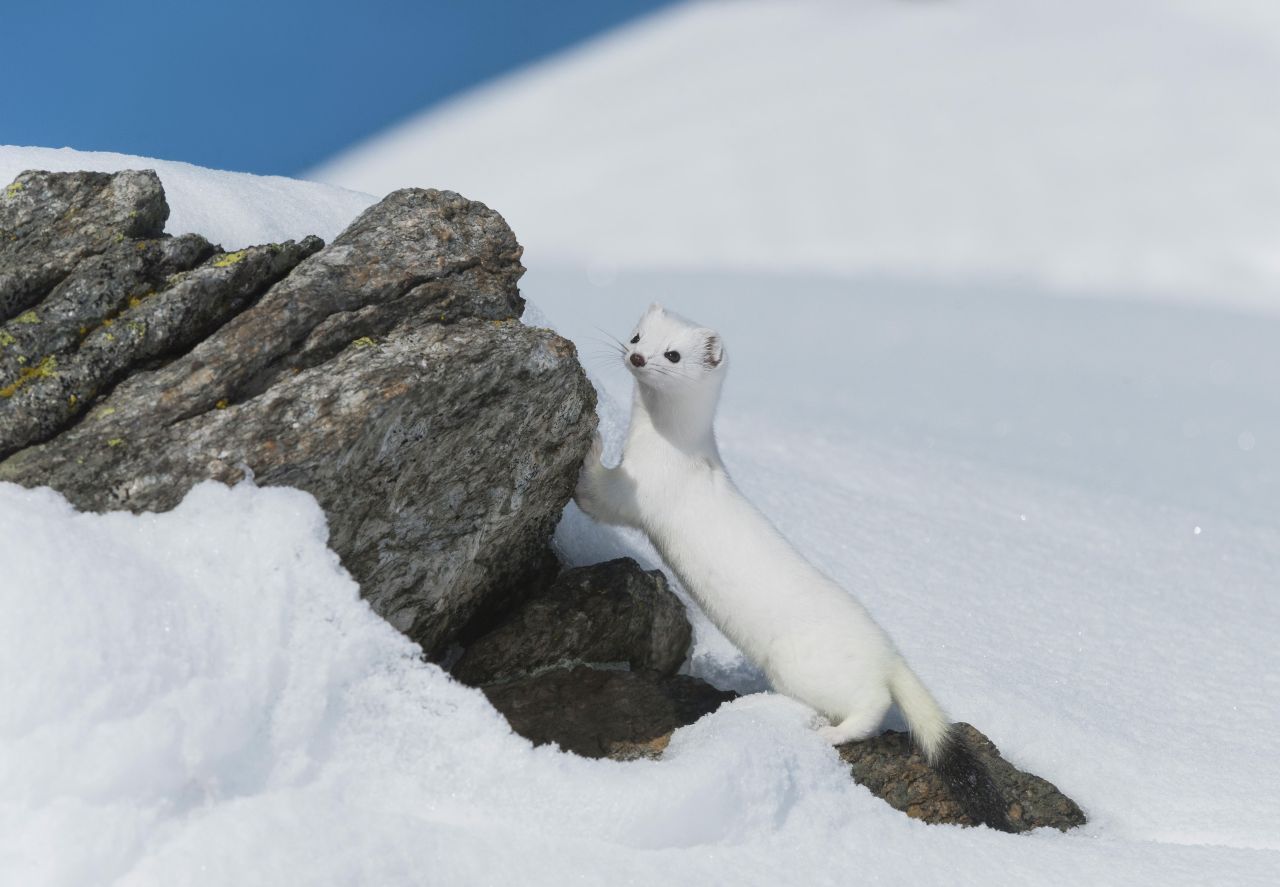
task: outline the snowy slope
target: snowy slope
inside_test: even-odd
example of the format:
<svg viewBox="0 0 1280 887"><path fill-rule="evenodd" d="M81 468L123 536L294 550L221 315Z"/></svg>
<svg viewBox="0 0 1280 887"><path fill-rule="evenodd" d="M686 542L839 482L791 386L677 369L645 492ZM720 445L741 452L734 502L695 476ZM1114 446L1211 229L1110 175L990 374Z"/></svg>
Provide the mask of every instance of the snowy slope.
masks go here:
<svg viewBox="0 0 1280 887"><path fill-rule="evenodd" d="M324 518L310 497L291 491L203 486L165 516L77 515L55 494L0 485L0 552L6 560L0 640L0 883L8 885L511 884L616 883L620 871L638 885L727 883L1110 884L1269 884L1275 871L1274 741L1262 734L1257 687L1232 695L1235 742L1220 748L1215 777L1201 768L1226 725L1200 733L1205 706L1235 674L1235 657L1205 673L1177 655L1185 625L1160 649L1138 648L1119 675L1074 666L1088 653L1115 647L1126 608L1101 592L1072 603L1072 619L1048 609L1071 580L1040 589L1009 631L1048 630L1046 640L1011 657L1019 682L944 663L951 655L917 655L929 677L1001 739L1014 759L1054 775L1090 808L1095 823L1082 833L1020 836L924 825L905 818L851 783L800 707L776 696L748 696L680 733L662 762L617 763L576 758L514 738L480 696L415 658L410 644L369 611L325 544ZM1038 512L1045 525L1015 561L1031 577L1045 573L1038 551L1064 524L1067 500ZM976 608L939 600L934 611L971 634ZM1144 693L1182 682L1180 704L1153 715ZM1115 535L1138 541L1133 523L1114 521ZM890 498L876 513L896 519L905 509ZM1178 625L1176 604L1153 629ZM928 638L916 634L906 646L914 655Z"/></svg>
<svg viewBox="0 0 1280 887"><path fill-rule="evenodd" d="M443 184L500 208L538 260L616 268L727 268L832 274L873 273L924 278L980 277L1085 292L1221 300L1272 312L1280 309L1280 67L1280 5L1262 0L969 0L936 4L876 0L741 0L682 5L403 123L314 171L313 178L377 194L399 186Z"/></svg>

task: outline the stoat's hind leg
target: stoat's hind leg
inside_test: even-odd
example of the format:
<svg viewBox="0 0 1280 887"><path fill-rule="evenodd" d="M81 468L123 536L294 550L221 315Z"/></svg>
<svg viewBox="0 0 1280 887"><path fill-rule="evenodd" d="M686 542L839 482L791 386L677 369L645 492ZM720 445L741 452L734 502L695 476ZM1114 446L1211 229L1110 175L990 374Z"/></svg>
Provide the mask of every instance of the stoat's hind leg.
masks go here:
<svg viewBox="0 0 1280 887"><path fill-rule="evenodd" d="M842 745L849 742L859 741L869 738L874 735L881 725L891 703L887 690L883 696L863 703L837 724L818 728L818 734L832 745Z"/></svg>

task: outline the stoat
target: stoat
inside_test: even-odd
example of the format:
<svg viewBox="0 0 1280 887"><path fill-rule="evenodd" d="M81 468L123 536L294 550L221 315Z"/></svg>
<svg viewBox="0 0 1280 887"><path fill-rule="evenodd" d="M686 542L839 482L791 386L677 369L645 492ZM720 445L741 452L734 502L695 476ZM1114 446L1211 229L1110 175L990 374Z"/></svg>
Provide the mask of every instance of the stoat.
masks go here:
<svg viewBox="0 0 1280 887"><path fill-rule="evenodd" d="M578 505L596 521L642 529L691 596L714 623L764 673L776 690L809 705L831 722L819 731L833 745L860 740L875 734L892 702L897 704L929 764L940 774L971 818L996 828L1011 830L1004 803L986 771L957 736L947 716L895 648L889 637L857 600L807 561L735 487L720 458L712 424L728 364L721 335L653 304L641 318L628 343L619 350L636 383L630 426L620 466L606 469L598 435L585 462L575 494Z"/></svg>

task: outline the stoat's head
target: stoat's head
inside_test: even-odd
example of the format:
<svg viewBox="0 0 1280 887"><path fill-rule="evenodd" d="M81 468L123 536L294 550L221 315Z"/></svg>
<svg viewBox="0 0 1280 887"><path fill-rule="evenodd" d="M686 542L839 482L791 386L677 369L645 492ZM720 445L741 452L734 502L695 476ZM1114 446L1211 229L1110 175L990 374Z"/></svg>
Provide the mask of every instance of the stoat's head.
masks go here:
<svg viewBox="0 0 1280 887"><path fill-rule="evenodd" d="M665 311L659 303L653 303L640 319L627 344L623 359L626 366L641 385L657 391L680 391L713 383L717 388L727 370L724 349L720 335L713 330L699 326L674 313Z"/></svg>

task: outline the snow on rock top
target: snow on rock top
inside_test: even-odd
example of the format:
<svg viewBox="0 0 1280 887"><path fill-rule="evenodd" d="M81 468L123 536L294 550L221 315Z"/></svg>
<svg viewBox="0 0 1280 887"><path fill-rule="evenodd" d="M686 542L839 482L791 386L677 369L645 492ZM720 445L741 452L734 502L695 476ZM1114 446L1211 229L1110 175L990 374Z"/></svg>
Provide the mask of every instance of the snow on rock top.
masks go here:
<svg viewBox="0 0 1280 887"><path fill-rule="evenodd" d="M7 184L25 170L114 172L127 169L156 169L171 211L165 230L172 235L198 233L229 251L252 245L302 238L313 233L329 242L361 212L376 201L374 197L340 188L275 176L263 176L207 169L186 163L111 153L32 147L0 146L0 185Z"/></svg>
<svg viewBox="0 0 1280 887"><path fill-rule="evenodd" d="M665 266L1032 280L1062 289L1218 300L1278 311L1280 215L1280 14L1274 4L1211 0L974 1L959 3L741 1L681 5L415 118L339 156L312 173L320 180L372 192L440 182L501 209L533 257L605 267Z"/></svg>

